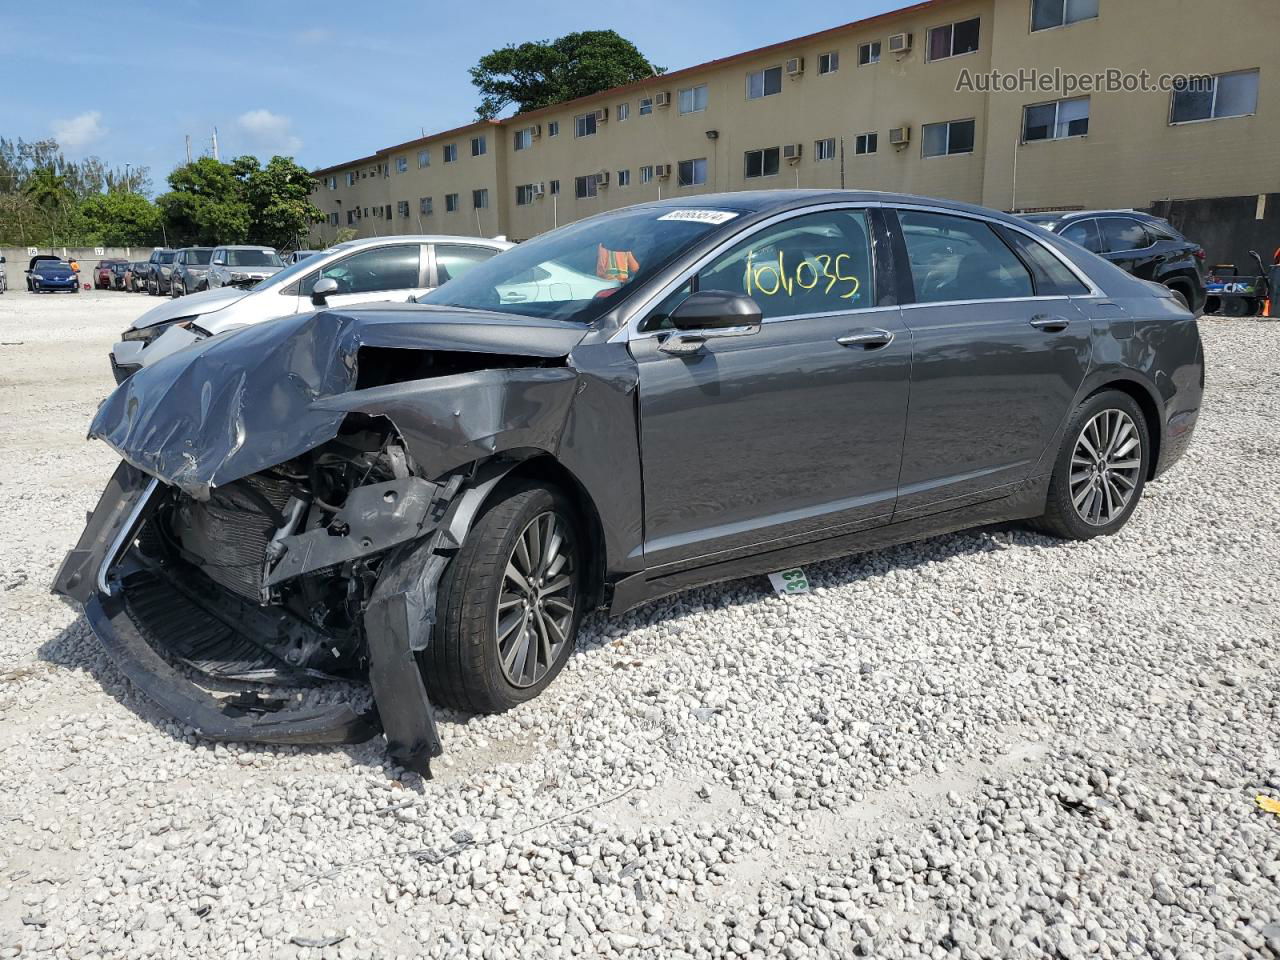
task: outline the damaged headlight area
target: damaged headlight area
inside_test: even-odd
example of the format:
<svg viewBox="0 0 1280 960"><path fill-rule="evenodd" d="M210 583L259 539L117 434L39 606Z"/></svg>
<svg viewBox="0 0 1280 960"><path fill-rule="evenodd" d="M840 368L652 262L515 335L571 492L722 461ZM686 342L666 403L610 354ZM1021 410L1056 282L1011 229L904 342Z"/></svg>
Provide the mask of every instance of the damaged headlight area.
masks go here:
<svg viewBox="0 0 1280 960"><path fill-rule="evenodd" d="M415 656L427 645L434 616L434 585L448 559L437 528L462 480L426 481L387 422L355 415L336 438L301 456L214 489L201 500L122 463L79 544L59 571L54 590L83 604L90 624L127 675L149 696L208 738L279 743L357 742L385 730L393 757L424 774L440 746ZM325 697L280 697L276 687L321 687L368 680L380 710L357 711L344 702L316 708Z"/></svg>
<svg viewBox="0 0 1280 960"><path fill-rule="evenodd" d="M174 326L189 330L197 315L191 315L176 318L141 328L130 328L121 333L121 339L128 342L141 341L144 345L148 345Z"/></svg>

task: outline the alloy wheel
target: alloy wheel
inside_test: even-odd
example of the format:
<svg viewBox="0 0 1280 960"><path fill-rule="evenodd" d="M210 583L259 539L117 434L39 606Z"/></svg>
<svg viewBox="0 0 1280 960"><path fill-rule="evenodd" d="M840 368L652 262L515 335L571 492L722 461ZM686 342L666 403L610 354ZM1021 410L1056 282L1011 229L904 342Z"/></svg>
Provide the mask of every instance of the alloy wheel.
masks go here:
<svg viewBox="0 0 1280 960"><path fill-rule="evenodd" d="M577 595L577 576L572 528L567 520L555 512L547 511L534 518L516 540L505 567L495 615L495 633L502 672L507 681L519 688L533 686L545 676L570 641L575 616Z"/></svg>
<svg viewBox="0 0 1280 960"><path fill-rule="evenodd" d="M1080 518L1094 526L1106 526L1124 513L1137 490L1143 459L1140 434L1132 418L1122 410L1107 408L1089 420L1077 438L1070 466L1070 489L1073 506Z"/></svg>

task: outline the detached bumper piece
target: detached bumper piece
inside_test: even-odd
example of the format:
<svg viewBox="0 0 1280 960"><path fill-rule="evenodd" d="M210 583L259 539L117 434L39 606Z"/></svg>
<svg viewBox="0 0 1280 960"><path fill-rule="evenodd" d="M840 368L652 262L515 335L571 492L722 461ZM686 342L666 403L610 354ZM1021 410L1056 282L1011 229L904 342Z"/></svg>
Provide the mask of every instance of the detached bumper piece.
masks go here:
<svg viewBox="0 0 1280 960"><path fill-rule="evenodd" d="M361 568L369 581L358 649L327 636L277 605L251 601L248 590L223 583L236 570L200 570L163 529L161 519L179 494L124 462L110 481L76 548L69 553L53 584L53 591L83 606L87 622L117 665L146 698L206 739L287 745L356 743L385 731L390 755L407 768L430 776L429 761L443 752L417 657L429 644L435 617L435 589L453 541L438 528L458 483L442 486L412 476L355 489L329 526L275 538L275 563L260 572L260 582L267 588L338 565L376 560L380 573ZM377 709L361 713L347 703L321 704L279 694L279 687L368 677ZM273 684L271 694L244 684Z"/></svg>

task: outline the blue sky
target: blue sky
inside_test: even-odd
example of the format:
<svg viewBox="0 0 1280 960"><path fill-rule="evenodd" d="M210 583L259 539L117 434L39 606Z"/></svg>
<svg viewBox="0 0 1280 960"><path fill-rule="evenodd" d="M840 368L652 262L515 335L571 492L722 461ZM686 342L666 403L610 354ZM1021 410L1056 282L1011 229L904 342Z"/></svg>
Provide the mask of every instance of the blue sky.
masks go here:
<svg viewBox="0 0 1280 960"><path fill-rule="evenodd" d="M191 134L195 155L205 149L216 125L221 155L292 153L307 167L325 166L473 119L478 97L466 72L484 52L509 43L551 38L577 30L614 28L633 41L652 62L672 70L904 6L909 0L816 0L798 5L768 0L643 0L632 5L492 0L484 4L401 0L291 3L242 0L91 5L72 0L54 5L18 4L8 8L0 38L0 135L30 139L56 136L71 157L96 154L113 165L148 165L154 188L163 191L166 173L185 159L184 134ZM621 25L615 17L626 9L637 12Z"/></svg>

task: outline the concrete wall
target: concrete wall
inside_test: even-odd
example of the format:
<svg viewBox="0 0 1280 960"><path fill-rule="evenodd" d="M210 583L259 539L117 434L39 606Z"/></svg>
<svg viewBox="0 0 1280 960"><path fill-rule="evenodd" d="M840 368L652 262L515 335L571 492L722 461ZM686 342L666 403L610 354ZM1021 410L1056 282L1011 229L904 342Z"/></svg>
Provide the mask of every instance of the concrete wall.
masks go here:
<svg viewBox="0 0 1280 960"><path fill-rule="evenodd" d="M34 247L30 249L41 255L54 255L68 260L74 258L81 268L81 283L94 283L93 272L102 259L147 260L155 248L149 247L118 248ZM9 289L21 289L25 287L24 272L33 254L27 247L0 247L0 255L6 258L5 269Z"/></svg>

